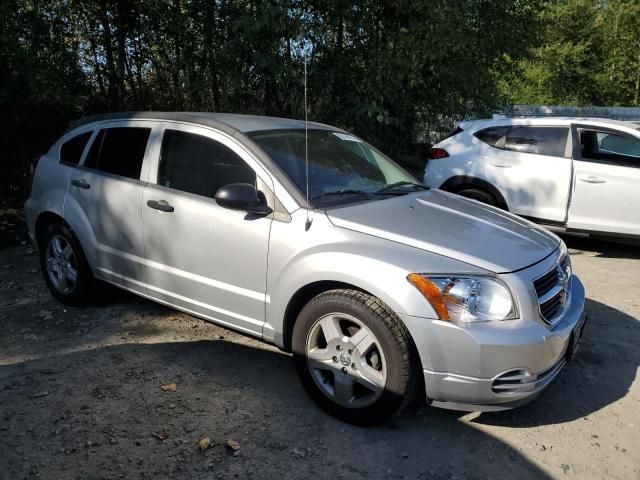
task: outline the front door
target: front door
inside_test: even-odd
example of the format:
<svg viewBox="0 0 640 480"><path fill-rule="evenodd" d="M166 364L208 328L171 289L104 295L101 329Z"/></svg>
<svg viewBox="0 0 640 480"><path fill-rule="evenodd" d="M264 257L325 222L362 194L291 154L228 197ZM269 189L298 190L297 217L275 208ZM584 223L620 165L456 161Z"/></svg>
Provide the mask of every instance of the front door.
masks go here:
<svg viewBox="0 0 640 480"><path fill-rule="evenodd" d="M576 144L579 148L574 149L574 189L569 214L568 227L576 229L640 236L640 136L613 129L589 126L574 125L572 129Z"/></svg>
<svg viewBox="0 0 640 480"><path fill-rule="evenodd" d="M149 294L161 301L249 333L261 335L265 314L267 259L271 216L259 217L246 212L220 207L213 198L220 187L233 183L250 183L258 186L265 185L264 193L272 195L273 187L266 173L235 141L223 134L206 128L177 124L165 124L159 156L150 173L150 183L145 190L142 201L142 215Z"/></svg>
<svg viewBox="0 0 640 480"><path fill-rule="evenodd" d="M570 150L567 146L569 127L551 126L522 126L518 125L510 128L502 138L495 145L487 149L484 156L485 173L487 180L498 188L506 198L510 211L516 214L554 222L562 223L566 220L572 169Z"/></svg>

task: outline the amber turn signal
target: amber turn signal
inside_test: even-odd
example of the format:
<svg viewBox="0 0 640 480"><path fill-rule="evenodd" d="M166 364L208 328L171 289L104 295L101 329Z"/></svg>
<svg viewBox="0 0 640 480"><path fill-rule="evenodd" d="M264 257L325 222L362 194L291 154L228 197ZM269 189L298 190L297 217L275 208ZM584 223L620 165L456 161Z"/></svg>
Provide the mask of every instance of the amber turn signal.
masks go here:
<svg viewBox="0 0 640 480"><path fill-rule="evenodd" d="M441 320L450 320L449 314L441 290L435 283L420 275L415 273L412 273L407 276L408 281L418 289L432 305Z"/></svg>

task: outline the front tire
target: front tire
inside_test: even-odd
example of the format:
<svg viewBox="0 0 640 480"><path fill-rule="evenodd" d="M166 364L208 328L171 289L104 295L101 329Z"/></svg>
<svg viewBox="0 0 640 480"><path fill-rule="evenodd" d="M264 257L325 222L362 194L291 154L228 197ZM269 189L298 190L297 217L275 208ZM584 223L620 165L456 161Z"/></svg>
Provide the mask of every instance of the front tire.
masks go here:
<svg viewBox="0 0 640 480"><path fill-rule="evenodd" d="M54 223L47 226L39 240L40 260L41 268L46 284L55 298L67 305L76 306L86 303L94 279L83 251L78 240L69 227L61 223Z"/></svg>
<svg viewBox="0 0 640 480"><path fill-rule="evenodd" d="M341 420L354 424L367 425L381 422L399 412L412 400L419 373L419 363L413 342L403 323L386 305L377 298L357 290L342 289L325 292L312 299L301 311L294 326L292 341L293 356L297 372L307 392L322 409Z"/></svg>

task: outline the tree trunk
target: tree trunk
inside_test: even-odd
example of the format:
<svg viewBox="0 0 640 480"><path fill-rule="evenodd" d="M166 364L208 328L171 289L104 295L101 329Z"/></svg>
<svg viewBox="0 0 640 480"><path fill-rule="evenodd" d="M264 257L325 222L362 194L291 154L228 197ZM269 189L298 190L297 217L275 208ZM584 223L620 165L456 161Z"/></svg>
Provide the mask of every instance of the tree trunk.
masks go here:
<svg viewBox="0 0 640 480"><path fill-rule="evenodd" d="M122 102L122 93L119 88L117 79L117 75L114 58L111 27L106 2L100 2L101 10L101 22L103 29L103 37L108 75L108 85L109 107L110 111L121 110Z"/></svg>

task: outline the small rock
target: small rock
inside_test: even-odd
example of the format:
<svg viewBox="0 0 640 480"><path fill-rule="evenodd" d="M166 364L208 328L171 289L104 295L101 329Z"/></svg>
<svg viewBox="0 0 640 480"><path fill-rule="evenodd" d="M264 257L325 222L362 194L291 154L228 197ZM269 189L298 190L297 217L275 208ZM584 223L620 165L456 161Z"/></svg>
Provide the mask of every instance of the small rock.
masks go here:
<svg viewBox="0 0 640 480"><path fill-rule="evenodd" d="M203 451L207 450L211 446L212 442L210 437L204 437L197 442L197 444L200 450Z"/></svg>
<svg viewBox="0 0 640 480"><path fill-rule="evenodd" d="M155 432L151 432L152 435L162 441L166 440L167 439L169 435L164 431L162 431L157 433Z"/></svg>
<svg viewBox="0 0 640 480"><path fill-rule="evenodd" d="M240 448L241 447L240 443L231 439L230 439L228 440L227 441L227 446L234 451L238 451Z"/></svg>
<svg viewBox="0 0 640 480"><path fill-rule="evenodd" d="M46 310L40 310L38 313L38 317L45 321L52 320L54 316L52 311Z"/></svg>

